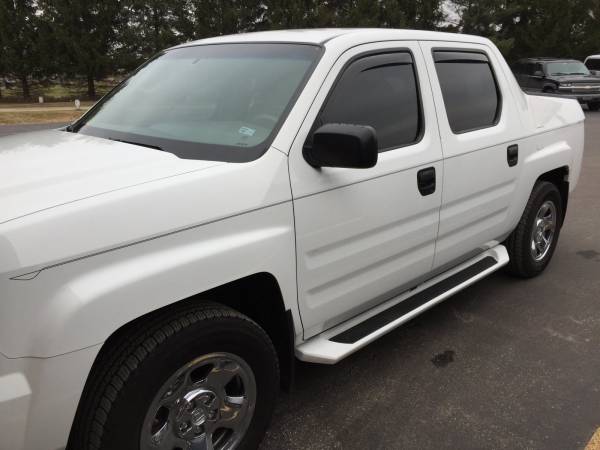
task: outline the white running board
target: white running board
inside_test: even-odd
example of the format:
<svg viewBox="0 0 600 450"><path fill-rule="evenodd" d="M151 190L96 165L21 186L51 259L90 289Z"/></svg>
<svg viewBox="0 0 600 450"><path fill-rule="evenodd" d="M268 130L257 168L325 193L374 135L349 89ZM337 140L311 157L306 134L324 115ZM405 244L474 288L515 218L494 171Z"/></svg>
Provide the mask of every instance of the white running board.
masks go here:
<svg viewBox="0 0 600 450"><path fill-rule="evenodd" d="M508 263L509 259L506 247L499 245L438 276L370 310L316 336L299 345L296 349L296 356L303 361L328 364L336 363L440 302L494 272Z"/></svg>

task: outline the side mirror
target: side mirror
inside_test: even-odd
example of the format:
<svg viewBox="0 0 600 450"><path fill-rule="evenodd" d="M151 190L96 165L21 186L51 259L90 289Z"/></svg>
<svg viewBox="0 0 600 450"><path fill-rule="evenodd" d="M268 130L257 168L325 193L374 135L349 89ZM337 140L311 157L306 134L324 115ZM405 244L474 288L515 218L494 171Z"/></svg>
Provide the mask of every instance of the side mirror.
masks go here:
<svg viewBox="0 0 600 450"><path fill-rule="evenodd" d="M370 168L376 165L378 157L378 145L375 129L369 126L345 124L327 124L320 127L314 132L312 146L304 145L303 154L306 161L314 167L366 168Z"/></svg>
<svg viewBox="0 0 600 450"><path fill-rule="evenodd" d="M534 76L543 78L544 76L544 72L539 70L534 72Z"/></svg>

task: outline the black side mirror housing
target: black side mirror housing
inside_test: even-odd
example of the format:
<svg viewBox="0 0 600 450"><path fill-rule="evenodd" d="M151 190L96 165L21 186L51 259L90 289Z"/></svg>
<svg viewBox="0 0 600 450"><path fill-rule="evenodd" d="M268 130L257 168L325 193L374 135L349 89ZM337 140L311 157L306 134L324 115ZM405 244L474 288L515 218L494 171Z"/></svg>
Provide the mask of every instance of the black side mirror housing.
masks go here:
<svg viewBox="0 0 600 450"><path fill-rule="evenodd" d="M544 72L539 70L534 72L534 76L543 78L544 76Z"/></svg>
<svg viewBox="0 0 600 450"><path fill-rule="evenodd" d="M378 144L375 129L369 126L345 124L326 124L314 131L312 145L305 145L303 149L303 155L306 161L314 167L366 168L370 168L376 165L378 157Z"/></svg>

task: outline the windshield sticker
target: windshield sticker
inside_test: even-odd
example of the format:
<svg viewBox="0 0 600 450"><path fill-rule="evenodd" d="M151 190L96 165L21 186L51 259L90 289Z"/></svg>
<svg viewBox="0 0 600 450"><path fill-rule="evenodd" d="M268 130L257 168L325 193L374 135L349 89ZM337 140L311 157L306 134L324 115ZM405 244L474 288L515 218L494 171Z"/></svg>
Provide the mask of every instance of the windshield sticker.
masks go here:
<svg viewBox="0 0 600 450"><path fill-rule="evenodd" d="M254 136L256 130L248 127L243 126L237 131L241 134L247 136Z"/></svg>

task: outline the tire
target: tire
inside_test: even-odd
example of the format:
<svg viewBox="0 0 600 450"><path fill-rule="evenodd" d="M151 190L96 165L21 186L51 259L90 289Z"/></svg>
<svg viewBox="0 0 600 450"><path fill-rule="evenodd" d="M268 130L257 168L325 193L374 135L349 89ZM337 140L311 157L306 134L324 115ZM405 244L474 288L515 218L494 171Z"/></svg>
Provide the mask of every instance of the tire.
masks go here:
<svg viewBox="0 0 600 450"><path fill-rule="evenodd" d="M216 448L254 449L258 447L269 424L279 387L279 371L277 354L267 334L251 319L229 308L214 303L184 309L178 308L139 323L107 351L103 351L92 369L69 441L68 450L103 450L186 449L190 439L202 440L212 433ZM160 438L161 445L157 446L148 444L154 438ZM235 424L235 429L218 428Z"/></svg>
<svg viewBox="0 0 600 450"><path fill-rule="evenodd" d="M512 275L524 278L529 278L537 276L546 268L552 257L558 241L563 218L563 211L562 198L558 189L553 183L542 181L537 183L534 187L517 228L511 234L505 243L510 259L506 269ZM542 207L549 207L548 212L542 214L547 222L539 222L541 226L547 227L549 214L553 214L554 229L550 239L548 239L550 235L549 230L543 232L544 240L537 233L538 214L542 213ZM540 242L539 246L533 242ZM545 243L549 240L549 244Z"/></svg>
<svg viewBox="0 0 600 450"><path fill-rule="evenodd" d="M593 102L587 104L590 111L596 111L600 110L600 102Z"/></svg>

